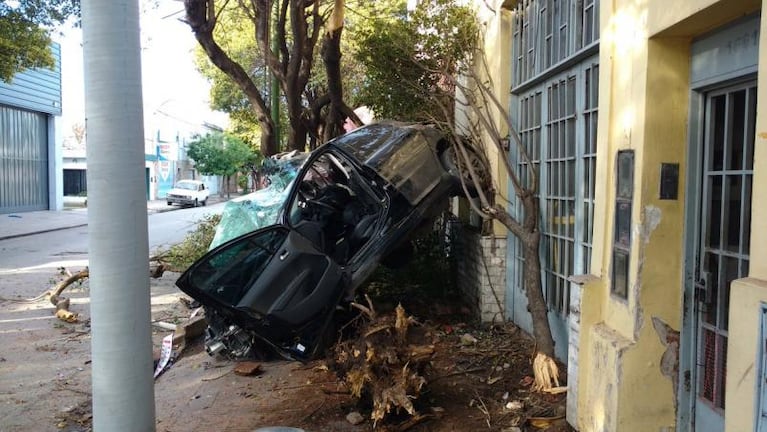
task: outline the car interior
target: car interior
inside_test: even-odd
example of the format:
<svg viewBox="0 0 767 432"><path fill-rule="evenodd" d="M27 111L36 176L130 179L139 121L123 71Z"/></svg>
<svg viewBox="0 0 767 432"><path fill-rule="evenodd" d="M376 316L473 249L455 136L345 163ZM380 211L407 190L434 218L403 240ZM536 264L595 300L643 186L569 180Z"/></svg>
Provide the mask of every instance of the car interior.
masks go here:
<svg viewBox="0 0 767 432"><path fill-rule="evenodd" d="M297 193L290 208L289 220L292 227L309 240L321 251L340 264L345 264L358 252L371 236L377 219L381 209L370 189L364 186L355 169L341 158L330 153L326 152L314 161L299 181Z"/></svg>

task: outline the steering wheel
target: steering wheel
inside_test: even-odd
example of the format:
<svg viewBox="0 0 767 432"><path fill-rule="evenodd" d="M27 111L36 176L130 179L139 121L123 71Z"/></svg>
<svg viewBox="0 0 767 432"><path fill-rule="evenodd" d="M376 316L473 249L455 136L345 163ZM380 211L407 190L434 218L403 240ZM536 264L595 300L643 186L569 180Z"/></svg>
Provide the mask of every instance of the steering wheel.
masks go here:
<svg viewBox="0 0 767 432"><path fill-rule="evenodd" d="M337 209L333 206L327 203L314 199L306 199L305 202L310 205L313 205L318 207L323 208L332 212L335 212Z"/></svg>
<svg viewBox="0 0 767 432"><path fill-rule="evenodd" d="M314 181L308 180L304 180L299 187L299 194L303 200L307 202L314 199L318 196L319 192L319 187Z"/></svg>

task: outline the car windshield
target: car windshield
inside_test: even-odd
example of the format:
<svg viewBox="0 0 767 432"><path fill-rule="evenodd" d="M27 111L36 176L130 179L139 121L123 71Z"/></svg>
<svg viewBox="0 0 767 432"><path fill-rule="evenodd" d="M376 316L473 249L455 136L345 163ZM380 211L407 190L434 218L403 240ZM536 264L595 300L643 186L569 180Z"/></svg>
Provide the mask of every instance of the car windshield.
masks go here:
<svg viewBox="0 0 767 432"><path fill-rule="evenodd" d="M255 192L228 201L224 208L220 222L217 226L215 236L209 247L210 250L234 238L267 226L275 224L289 194L291 185L307 156L305 153L291 153L272 160L265 171L268 179L268 186Z"/></svg>
<svg viewBox="0 0 767 432"><path fill-rule="evenodd" d="M181 181L182 182L178 182L175 186L175 188L179 189L192 190L197 190L198 188L198 184L193 182L189 182Z"/></svg>

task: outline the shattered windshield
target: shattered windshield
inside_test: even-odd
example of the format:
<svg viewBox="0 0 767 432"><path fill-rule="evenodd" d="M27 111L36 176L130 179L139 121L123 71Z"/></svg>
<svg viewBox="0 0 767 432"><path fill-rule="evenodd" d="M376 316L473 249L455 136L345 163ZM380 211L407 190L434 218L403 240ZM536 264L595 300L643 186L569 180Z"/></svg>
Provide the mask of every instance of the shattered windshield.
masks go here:
<svg viewBox="0 0 767 432"><path fill-rule="evenodd" d="M306 160L307 154L294 152L287 155L270 159L265 167L266 175L268 179L268 186L250 194L230 200L225 206L221 220L216 229L215 235L209 247L209 251L232 239L275 223L288 197L291 185L304 161Z"/></svg>

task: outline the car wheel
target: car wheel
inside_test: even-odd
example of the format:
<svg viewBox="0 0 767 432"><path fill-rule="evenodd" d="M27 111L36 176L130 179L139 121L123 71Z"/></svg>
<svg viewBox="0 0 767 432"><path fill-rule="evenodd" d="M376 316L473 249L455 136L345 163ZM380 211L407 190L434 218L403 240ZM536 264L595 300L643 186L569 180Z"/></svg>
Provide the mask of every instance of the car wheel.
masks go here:
<svg viewBox="0 0 767 432"><path fill-rule="evenodd" d="M458 157L456 145L452 145L441 153L440 158L442 164L445 169L454 179L457 194L464 194L463 190L462 181L465 185L470 197L474 197L478 196L478 191L467 168L464 158ZM479 186L484 190L489 190L492 186L492 181L488 165L483 154L470 145L466 144L465 148L469 159L469 163L479 178Z"/></svg>
<svg viewBox="0 0 767 432"><path fill-rule="evenodd" d="M206 206L207 202L207 199L206 199L201 202L202 206Z"/></svg>

